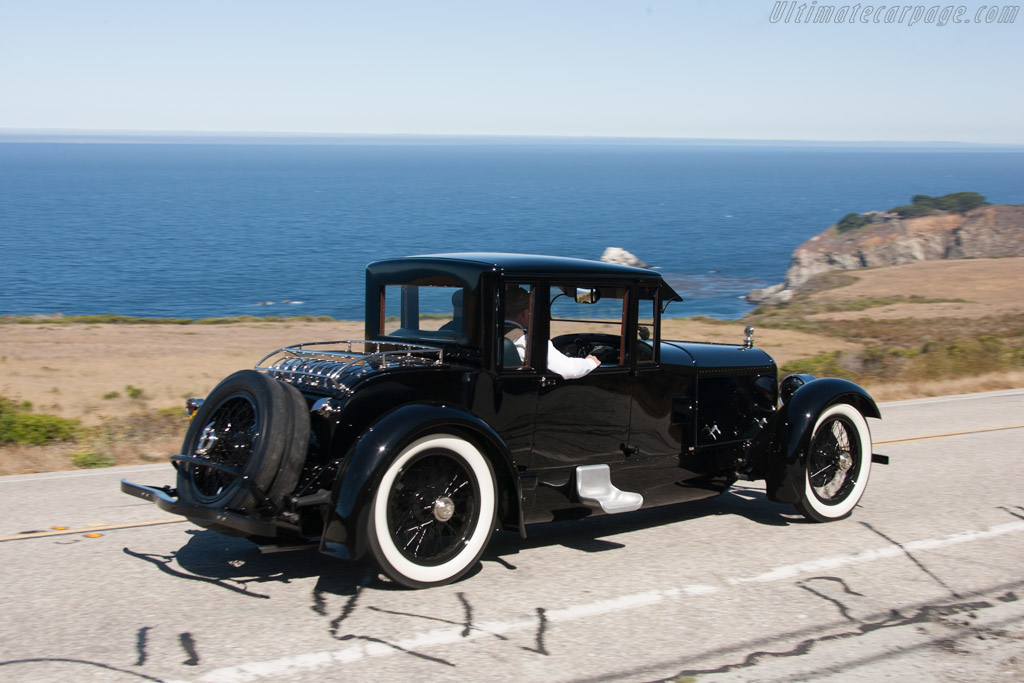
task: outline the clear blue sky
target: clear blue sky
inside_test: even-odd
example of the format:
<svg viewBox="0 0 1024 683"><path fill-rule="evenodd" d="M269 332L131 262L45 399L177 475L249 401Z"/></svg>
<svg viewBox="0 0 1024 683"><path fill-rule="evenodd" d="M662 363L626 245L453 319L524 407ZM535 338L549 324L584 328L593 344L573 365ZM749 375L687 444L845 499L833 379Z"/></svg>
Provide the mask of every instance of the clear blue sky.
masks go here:
<svg viewBox="0 0 1024 683"><path fill-rule="evenodd" d="M776 0L733 2L653 0L0 0L0 128L86 130L364 134L465 134L1024 143L1024 12L1011 24L972 23L981 2L964 2L966 23L884 23L801 24L770 21Z"/></svg>

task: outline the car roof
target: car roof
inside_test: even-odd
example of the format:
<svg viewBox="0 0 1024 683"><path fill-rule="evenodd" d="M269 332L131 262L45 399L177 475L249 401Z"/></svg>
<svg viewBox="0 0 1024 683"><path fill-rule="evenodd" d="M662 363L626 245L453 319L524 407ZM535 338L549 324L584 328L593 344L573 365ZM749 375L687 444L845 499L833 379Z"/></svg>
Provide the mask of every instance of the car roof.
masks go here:
<svg viewBox="0 0 1024 683"><path fill-rule="evenodd" d="M580 275L621 278L646 281L650 284L657 284L662 290L662 301L683 300L664 280L659 272L649 269L577 258L529 254L492 252L457 252L419 255L380 261L368 265L369 272L379 272L416 264L432 269L444 270L450 268L480 272L499 271L505 275L518 276L540 276L553 277L569 275Z"/></svg>
<svg viewBox="0 0 1024 683"><path fill-rule="evenodd" d="M489 270L495 268L511 273L587 274L601 274L661 279L660 274L648 269L577 258L528 254L491 252L459 252L410 256L409 259L427 259L439 261L456 262L477 264Z"/></svg>

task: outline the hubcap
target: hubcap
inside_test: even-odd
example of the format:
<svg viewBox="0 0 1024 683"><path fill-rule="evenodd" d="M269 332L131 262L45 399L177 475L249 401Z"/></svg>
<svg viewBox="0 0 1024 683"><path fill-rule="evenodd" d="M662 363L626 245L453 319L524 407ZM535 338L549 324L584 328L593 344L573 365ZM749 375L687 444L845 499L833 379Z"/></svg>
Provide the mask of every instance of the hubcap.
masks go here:
<svg viewBox="0 0 1024 683"><path fill-rule="evenodd" d="M447 522L454 516L455 510L454 502L449 497L441 497L434 501L433 510L433 514L436 520L443 522Z"/></svg>
<svg viewBox="0 0 1024 683"><path fill-rule="evenodd" d="M809 479L815 495L824 502L832 504L842 501L855 485L858 471L853 454L860 448L854 428L845 419L835 418L830 422L822 425L815 437L809 462Z"/></svg>
<svg viewBox="0 0 1024 683"><path fill-rule="evenodd" d="M848 471L853 465L853 460L849 452L844 452L840 454L838 464L839 468L844 472Z"/></svg>
<svg viewBox="0 0 1024 683"><path fill-rule="evenodd" d="M214 422L209 422L204 428L200 436L195 450L195 454L201 456L206 456L215 445L218 439Z"/></svg>

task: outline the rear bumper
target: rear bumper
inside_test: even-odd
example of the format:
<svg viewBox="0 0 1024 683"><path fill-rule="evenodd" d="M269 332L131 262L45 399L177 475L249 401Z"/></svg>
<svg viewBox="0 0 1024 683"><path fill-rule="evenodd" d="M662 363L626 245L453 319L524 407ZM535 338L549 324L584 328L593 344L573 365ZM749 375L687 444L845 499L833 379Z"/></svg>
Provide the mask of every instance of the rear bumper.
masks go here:
<svg viewBox="0 0 1024 683"><path fill-rule="evenodd" d="M168 486L160 487L152 487L121 480L121 492L152 502L165 511L183 516L201 526L215 529L220 528L227 528L249 536L260 536L273 538L277 536L278 527L271 522L254 519L223 510L182 502L176 496L176 490Z"/></svg>

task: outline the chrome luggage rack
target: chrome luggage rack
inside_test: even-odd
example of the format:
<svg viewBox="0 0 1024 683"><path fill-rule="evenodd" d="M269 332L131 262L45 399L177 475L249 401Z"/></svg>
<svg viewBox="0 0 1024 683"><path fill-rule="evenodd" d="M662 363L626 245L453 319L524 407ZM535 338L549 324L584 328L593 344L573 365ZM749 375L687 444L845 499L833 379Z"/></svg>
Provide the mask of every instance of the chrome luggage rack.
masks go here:
<svg viewBox="0 0 1024 683"><path fill-rule="evenodd" d="M365 374L390 368L444 365L444 350L437 347L405 343L361 340L300 343L280 348L264 357L253 368L277 379L310 388L331 390L347 394L352 392L349 383Z"/></svg>

